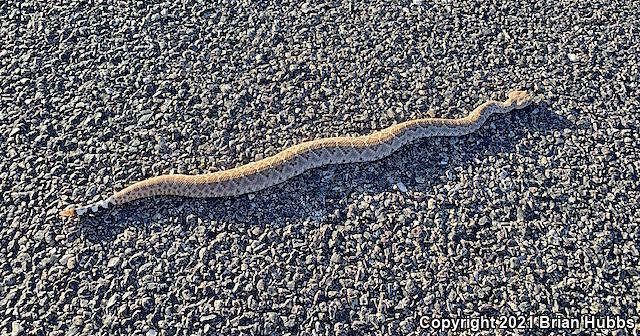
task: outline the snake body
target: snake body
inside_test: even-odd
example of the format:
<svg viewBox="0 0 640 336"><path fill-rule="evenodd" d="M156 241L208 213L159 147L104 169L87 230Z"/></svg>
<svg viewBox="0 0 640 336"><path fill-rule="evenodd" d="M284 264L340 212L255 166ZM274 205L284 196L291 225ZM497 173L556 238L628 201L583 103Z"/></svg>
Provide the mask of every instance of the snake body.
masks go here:
<svg viewBox="0 0 640 336"><path fill-rule="evenodd" d="M513 91L508 94L508 99L503 102L490 100L480 105L464 118L454 119L433 118L417 119L403 122L365 136L351 137L331 137L301 143L288 148L275 155L233 169L212 173L197 175L172 174L153 177L133 184L105 199L85 206L70 207L59 213L63 217L71 217L83 215L90 211L95 212L102 208L119 205L139 199L153 196L168 195L191 197L220 197L240 195L261 190L280 183L311 169L330 164L365 162L378 160L388 156L401 147L420 138L438 136L459 136L471 133L479 129L493 113L505 113L528 106L533 102L533 97L524 91Z"/></svg>

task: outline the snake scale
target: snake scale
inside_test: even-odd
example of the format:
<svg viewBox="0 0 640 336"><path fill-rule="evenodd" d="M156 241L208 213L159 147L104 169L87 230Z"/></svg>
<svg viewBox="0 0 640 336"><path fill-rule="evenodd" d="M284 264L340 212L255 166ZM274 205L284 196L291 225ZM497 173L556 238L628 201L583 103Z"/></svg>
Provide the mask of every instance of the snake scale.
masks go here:
<svg viewBox="0 0 640 336"><path fill-rule="evenodd" d="M528 106L534 101L533 97L525 91L513 91L508 94L508 99L502 102L491 100L480 105L465 117L456 119L430 118L411 120L394 125L366 136L350 137L331 137L301 143L290 147L272 156L236 168L212 173L197 175L170 174L153 177L133 184L105 199L85 206L69 207L59 213L63 217L72 217L84 215L89 211L95 212L102 208L119 205L139 199L153 196L168 195L191 197L222 197L239 195L258 191L283 182L308 170L330 164L334 164L375 161L388 156L406 144L425 137L442 136L459 136L471 133L479 129L493 113L505 113Z"/></svg>

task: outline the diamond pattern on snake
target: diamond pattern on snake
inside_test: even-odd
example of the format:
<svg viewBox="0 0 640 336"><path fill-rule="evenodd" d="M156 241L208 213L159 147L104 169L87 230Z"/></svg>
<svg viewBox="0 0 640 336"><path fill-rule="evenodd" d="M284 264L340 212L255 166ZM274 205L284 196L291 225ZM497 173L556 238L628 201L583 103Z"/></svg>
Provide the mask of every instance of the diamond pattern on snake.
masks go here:
<svg viewBox="0 0 640 336"><path fill-rule="evenodd" d="M420 138L439 136L462 136L478 130L492 114L501 114L526 107L534 101L534 97L524 91L511 91L506 100L502 102L491 100L480 105L465 117L456 119L428 118L411 120L397 124L365 136L324 138L295 145L284 150L275 155L233 169L211 173L198 175L169 174L150 178L133 184L103 200L83 206L69 207L60 212L60 217L71 217L82 216L89 212L96 212L101 208L108 208L143 198L164 195L191 197L219 197L234 196L258 191L283 182L308 170L326 165L333 164L376 161L388 156L403 146Z"/></svg>

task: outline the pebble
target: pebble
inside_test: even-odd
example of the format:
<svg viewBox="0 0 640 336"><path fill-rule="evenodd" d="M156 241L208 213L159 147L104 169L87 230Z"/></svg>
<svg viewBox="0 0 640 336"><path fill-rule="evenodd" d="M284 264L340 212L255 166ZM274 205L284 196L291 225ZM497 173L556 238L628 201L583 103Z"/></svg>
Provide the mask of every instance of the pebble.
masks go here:
<svg viewBox="0 0 640 336"><path fill-rule="evenodd" d="M76 267L77 263L77 258L74 256L72 256L67 260L66 265L68 269L74 269Z"/></svg>
<svg viewBox="0 0 640 336"><path fill-rule="evenodd" d="M16 321L12 321L14 322L11 322L11 334L12 336L16 336L21 335L21 334L24 330L24 329L20 323Z"/></svg>
<svg viewBox="0 0 640 336"><path fill-rule="evenodd" d="M121 262L121 258L117 256L115 257L110 258L107 264L107 267L110 268L115 268L119 266Z"/></svg>
<svg viewBox="0 0 640 336"><path fill-rule="evenodd" d="M570 53L567 54L568 59L572 62L577 62L579 61L579 57L576 54Z"/></svg>

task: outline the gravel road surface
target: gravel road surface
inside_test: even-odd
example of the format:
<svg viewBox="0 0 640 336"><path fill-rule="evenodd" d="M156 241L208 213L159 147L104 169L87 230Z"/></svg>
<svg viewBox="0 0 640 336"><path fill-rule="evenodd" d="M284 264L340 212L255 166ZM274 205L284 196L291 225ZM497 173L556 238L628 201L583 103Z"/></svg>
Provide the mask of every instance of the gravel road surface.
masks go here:
<svg viewBox="0 0 640 336"><path fill-rule="evenodd" d="M555 330L554 334L632 334L640 329L639 93L640 14L638 1L512 1L496 4L489 1L336 1L110 1L0 1L0 335L417 335L434 333L441 319L545 316L637 319L628 326L595 331L591 328ZM135 181L171 172L195 174L232 168L276 153L295 143L329 136L365 134L418 117L461 117L487 99L504 99L511 89L523 89L545 98L539 105L492 118L481 130L465 137L421 140L376 163L323 167L256 194L222 199L155 198L139 201L78 220L61 220L56 213L70 204L84 204L104 198ZM484 330L486 334L550 334L540 328ZM468 326L458 333L444 327L440 334L475 334Z"/></svg>

